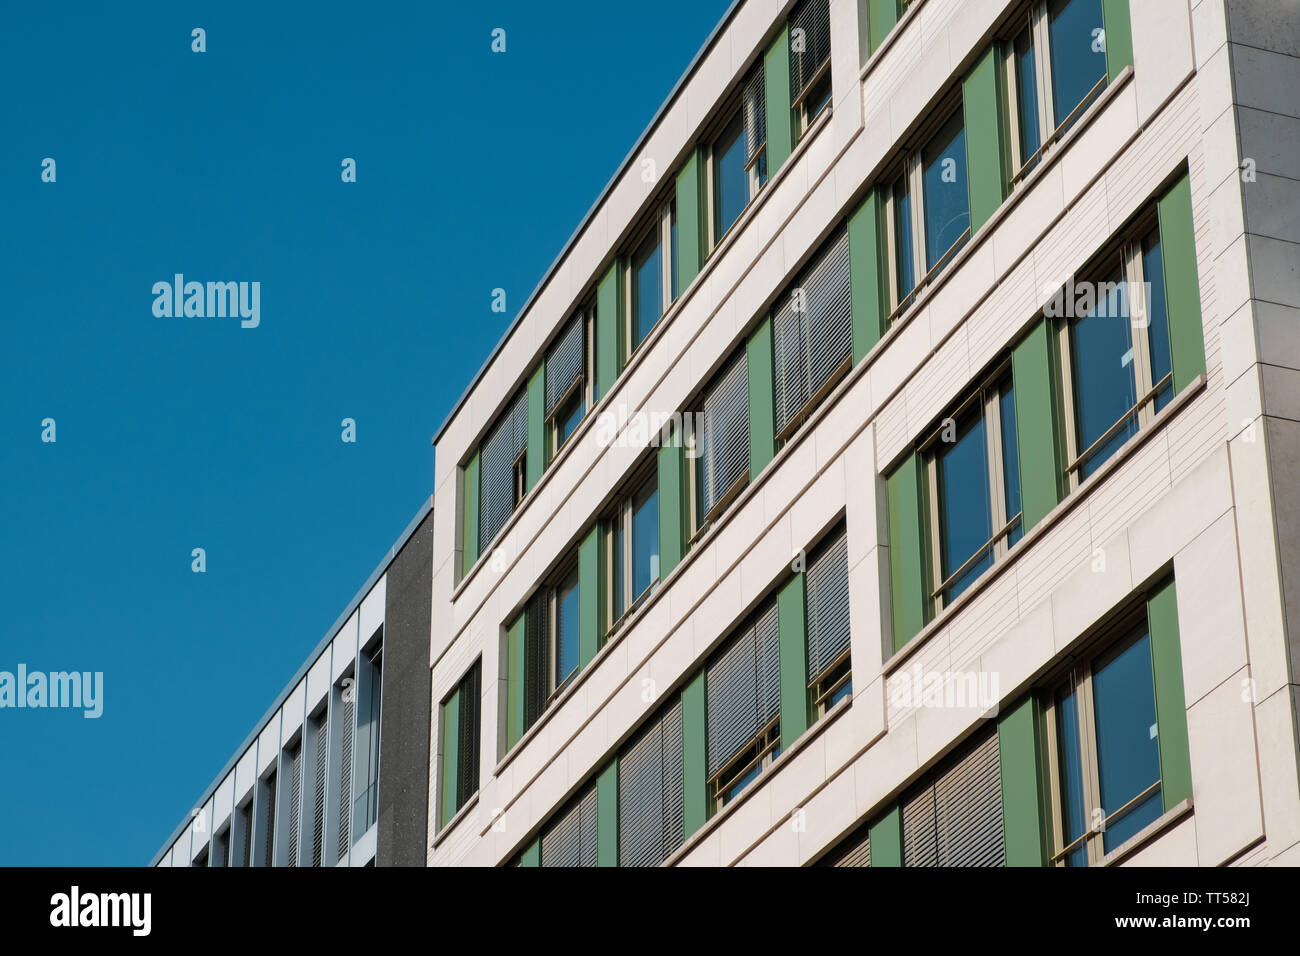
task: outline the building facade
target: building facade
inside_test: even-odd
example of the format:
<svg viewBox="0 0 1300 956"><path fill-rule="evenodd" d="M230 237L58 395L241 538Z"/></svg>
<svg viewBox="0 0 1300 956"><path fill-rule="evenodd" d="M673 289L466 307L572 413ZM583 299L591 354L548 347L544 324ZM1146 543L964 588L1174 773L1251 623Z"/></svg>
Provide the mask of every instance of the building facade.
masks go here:
<svg viewBox="0 0 1300 956"><path fill-rule="evenodd" d="M428 796L429 733L427 643L430 630L432 504L427 501L366 583L152 861L153 866L423 866Z"/></svg>
<svg viewBox="0 0 1300 956"><path fill-rule="evenodd" d="M1300 863L1300 781L1297 753L1300 395L1300 5L1293 0L739 0L724 18L435 438L428 826L422 853L430 865L1048 865Z"/></svg>

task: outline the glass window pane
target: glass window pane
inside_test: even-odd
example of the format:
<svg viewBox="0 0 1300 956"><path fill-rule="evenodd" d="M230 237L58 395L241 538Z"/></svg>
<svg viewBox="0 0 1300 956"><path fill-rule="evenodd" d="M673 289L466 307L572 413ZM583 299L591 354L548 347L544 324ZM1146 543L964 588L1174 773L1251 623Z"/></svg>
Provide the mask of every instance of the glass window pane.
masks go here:
<svg viewBox="0 0 1300 956"><path fill-rule="evenodd" d="M1059 128L1107 72L1103 39L1104 35L1101 0L1054 0L1049 6L1049 31L1054 117Z"/></svg>
<svg viewBox="0 0 1300 956"><path fill-rule="evenodd" d="M941 443L937 458L940 538L940 558L942 579L946 580L988 542L992 535L986 429L981 415L963 425L954 443ZM954 600L985 570L992 565L993 556L990 550L951 584L945 596L948 601Z"/></svg>
<svg viewBox="0 0 1300 956"><path fill-rule="evenodd" d="M713 146L714 217L714 236L719 240L728 232L748 203L749 195L749 172L745 167L746 155L742 116L738 113Z"/></svg>
<svg viewBox="0 0 1300 956"><path fill-rule="evenodd" d="M1076 286L1076 295L1085 295L1095 287L1096 305L1071 326L1071 353L1076 415L1076 434L1080 454L1094 444L1136 404L1136 383L1130 321L1121 288L1119 273L1114 273L1108 282ZM1082 468L1081 477L1089 476L1138 430L1136 417L1130 417L1126 424L1092 454Z"/></svg>
<svg viewBox="0 0 1300 956"><path fill-rule="evenodd" d="M1024 163L1037 152L1041 145L1036 65L1036 57L1032 42L1031 31L1026 28L1015 41L1014 56L1016 92L1019 113L1018 122L1021 150L1020 162Z"/></svg>
<svg viewBox="0 0 1300 956"><path fill-rule="evenodd" d="M557 447L562 446L573 433L581 422L585 411L585 403L580 389L562 406L555 419L558 431L557 438Z"/></svg>
<svg viewBox="0 0 1300 956"><path fill-rule="evenodd" d="M922 153L923 185L927 271L935 266L942 257L967 231L970 221L967 182L965 136L962 114L958 111L944 126Z"/></svg>
<svg viewBox="0 0 1300 956"><path fill-rule="evenodd" d="M555 665L556 683L557 687L578 668L579 623L579 590L576 568L559 588L557 593Z"/></svg>
<svg viewBox="0 0 1300 956"><path fill-rule="evenodd" d="M615 520L611 538L611 559L612 571L611 592L613 603L613 619L616 620L622 616L626 609L625 579L624 568L626 543L622 517Z"/></svg>
<svg viewBox="0 0 1300 956"><path fill-rule="evenodd" d="M659 578L659 522L657 488L653 482L647 484L634 498L632 512L632 532L633 542L632 565L633 572L632 593L634 598L642 595Z"/></svg>
<svg viewBox="0 0 1300 956"><path fill-rule="evenodd" d="M1157 384L1171 372L1170 342L1161 246L1158 233L1152 232L1144 242L1142 256L1146 315L1149 323L1147 331L1152 365L1152 385ZM1172 381L1157 393L1154 410L1159 411L1169 402L1173 394Z"/></svg>
<svg viewBox="0 0 1300 956"><path fill-rule="evenodd" d="M677 220L674 201L669 210L670 222L670 267L671 275L670 288L671 300L675 301L680 292L679 281L678 258L679 253Z"/></svg>
<svg viewBox="0 0 1300 956"><path fill-rule="evenodd" d="M915 287L916 281L914 256L912 210L906 176L894 187L896 266L900 301L910 294Z"/></svg>
<svg viewBox="0 0 1300 956"><path fill-rule="evenodd" d="M633 279L632 326L634 338L633 347L640 344L645 338L663 313L663 261L659 229L653 229L633 256L632 267Z"/></svg>
<svg viewBox="0 0 1300 956"><path fill-rule="evenodd" d="M1093 673L1092 678L1102 810L1108 817L1160 780L1159 756L1152 667L1149 638L1145 630L1140 636ZM1104 837L1104 847L1107 852L1162 815L1162 802L1158 790L1141 804L1108 824Z"/></svg>
<svg viewBox="0 0 1300 956"><path fill-rule="evenodd" d="M1000 394L999 403L1001 434L1001 447L1005 496L1005 514L1008 521L1021 512L1020 476L1019 469L1014 392L1011 386L1007 385ZM1017 525L1008 535L1008 545L1013 545L1022 537L1022 523Z"/></svg>
<svg viewBox="0 0 1300 956"><path fill-rule="evenodd" d="M1082 757L1077 695L1072 689L1061 693L1058 698L1058 747L1062 793L1061 821L1063 833L1062 846L1067 846L1083 836L1088 826L1088 810L1085 805ZM1086 844L1082 844L1065 857L1069 866L1087 866Z"/></svg>

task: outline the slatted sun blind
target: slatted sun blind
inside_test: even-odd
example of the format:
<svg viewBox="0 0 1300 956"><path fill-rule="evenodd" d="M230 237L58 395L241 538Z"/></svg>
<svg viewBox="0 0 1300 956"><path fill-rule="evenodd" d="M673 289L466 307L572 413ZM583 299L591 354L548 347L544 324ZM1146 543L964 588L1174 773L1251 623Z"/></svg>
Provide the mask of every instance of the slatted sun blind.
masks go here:
<svg viewBox="0 0 1300 956"><path fill-rule="evenodd" d="M510 517L515 507L514 463L527 447L528 414L526 391L521 391L502 414L481 447L479 518L480 522L479 553L485 552Z"/></svg>
<svg viewBox="0 0 1300 956"><path fill-rule="evenodd" d="M337 859L342 860L350 848L351 828L353 744L355 720L355 684L352 691L344 694L341 701L342 722L340 747L339 800L339 825L337 849Z"/></svg>
<svg viewBox="0 0 1300 956"><path fill-rule="evenodd" d="M463 807L478 789L479 779L480 665L476 664L460 684L460 709L457 781L457 808Z"/></svg>
<svg viewBox="0 0 1300 956"><path fill-rule="evenodd" d="M289 755L290 789L289 797L290 801L288 848L288 866L296 868L299 864L299 834L301 818L302 744L300 740Z"/></svg>
<svg viewBox="0 0 1300 956"><path fill-rule="evenodd" d="M776 600L770 598L724 647L707 668L706 683L708 754L708 774L711 778L751 743L761 729L778 716L780 699L779 646L779 626Z"/></svg>
<svg viewBox="0 0 1300 956"><path fill-rule="evenodd" d="M540 851L542 867L595 867L598 863L598 835L597 790L593 783L584 793L569 804L566 808L542 833Z"/></svg>
<svg viewBox="0 0 1300 956"><path fill-rule="evenodd" d="M746 167L749 168L766 147L766 133L765 74L761 61L750 73L745 82L742 94L742 111L746 150Z"/></svg>
<svg viewBox="0 0 1300 956"><path fill-rule="evenodd" d="M276 777L273 771L267 778L265 786L265 808L261 811L264 824L264 845L263 866L270 867L274 865L274 843L276 804Z"/></svg>
<svg viewBox="0 0 1300 956"><path fill-rule="evenodd" d="M829 0L806 0L792 14L789 22L790 34L790 70L791 102L795 104L810 85L820 69L829 59L831 54L830 33Z"/></svg>
<svg viewBox="0 0 1300 956"><path fill-rule="evenodd" d="M251 867L252 827L252 806L251 802L244 807L238 809L240 835L236 858L240 867Z"/></svg>
<svg viewBox="0 0 1300 956"><path fill-rule="evenodd" d="M526 630L523 669L524 693L523 697L524 709L522 730L526 731L538 718L542 712L549 690L548 683L551 623L550 625L550 603L551 587L542 587L526 607Z"/></svg>
<svg viewBox="0 0 1300 956"><path fill-rule="evenodd" d="M998 736L995 729L986 732L931 774L903 802L904 866L942 866L959 867L1004 866L1005 858Z"/></svg>
<svg viewBox="0 0 1300 956"><path fill-rule="evenodd" d="M842 226L816 256L789 291L773 318L775 425L778 436L798 416L838 370L852 360L852 304L848 232Z"/></svg>
<svg viewBox="0 0 1300 956"><path fill-rule="evenodd" d="M808 680L810 684L822 676L850 646L849 589L846 532L842 527L819 545L809 558L805 580L806 596L808 659Z"/></svg>
<svg viewBox="0 0 1300 956"><path fill-rule="evenodd" d="M585 328L582 314L572 319L546 353L545 364L546 387L545 413L548 418L577 382L583 378L585 359Z"/></svg>
<svg viewBox="0 0 1300 956"><path fill-rule="evenodd" d="M315 742L315 781L313 807L313 836L311 866L321 866L324 858L324 838L326 791L327 787L328 725L327 716L323 711L316 725Z"/></svg>
<svg viewBox="0 0 1300 956"><path fill-rule="evenodd" d="M678 696L654 719L619 757L618 770L619 842L620 865L626 867L660 866L684 841L684 797L681 700Z"/></svg>
<svg viewBox="0 0 1300 956"><path fill-rule="evenodd" d="M749 472L748 372L746 354L742 351L730 360L706 390L702 405L703 420L700 440L700 503L702 515L708 515L734 485Z"/></svg>
<svg viewBox="0 0 1300 956"><path fill-rule="evenodd" d="M828 865L835 867L871 867L870 827L864 824L855 831L838 847Z"/></svg>

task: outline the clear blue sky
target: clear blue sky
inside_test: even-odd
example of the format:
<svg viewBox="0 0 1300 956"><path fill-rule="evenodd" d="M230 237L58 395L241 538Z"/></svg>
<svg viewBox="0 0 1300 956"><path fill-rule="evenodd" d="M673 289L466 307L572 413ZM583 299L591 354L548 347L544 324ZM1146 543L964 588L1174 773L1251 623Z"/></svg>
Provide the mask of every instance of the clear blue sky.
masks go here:
<svg viewBox="0 0 1300 956"><path fill-rule="evenodd" d="M665 0L659 19L637 4L504 2L471 5L195 3L8 4L0 37L0 278L3 342L0 352L0 599L0 669L103 671L104 716L85 720L79 711L0 709L0 864L147 864L432 491L432 435L730 2ZM152 284L180 272L190 279L260 281L261 327L243 330L233 319L154 318ZM191 28L207 29L207 53L191 53ZM507 290L507 315L490 311L492 288ZM357 159L357 183L340 182L342 158ZM207 573L191 572L191 548L206 548ZM340 441L342 418L357 420L357 444ZM490 52L492 28L507 30L507 53ZM42 419L56 419L57 443L41 443ZM40 182L43 158L56 159L57 182Z"/></svg>

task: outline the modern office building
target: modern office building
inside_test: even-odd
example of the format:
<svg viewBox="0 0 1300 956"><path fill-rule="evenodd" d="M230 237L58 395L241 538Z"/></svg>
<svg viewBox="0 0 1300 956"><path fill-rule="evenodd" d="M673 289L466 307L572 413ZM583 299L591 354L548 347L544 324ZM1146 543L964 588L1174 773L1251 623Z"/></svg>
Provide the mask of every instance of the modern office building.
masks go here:
<svg viewBox="0 0 1300 956"><path fill-rule="evenodd" d="M424 865L430 721L427 675L427 642L431 627L429 582L432 535L432 502L427 500L388 554L154 858L154 866L325 866Z"/></svg>
<svg viewBox="0 0 1300 956"><path fill-rule="evenodd" d="M432 745L426 851L429 865L928 864L1088 865L1300 863L1297 691L1300 656L1300 10L1295 0L740 0L729 10L437 434L432 555Z"/></svg>

